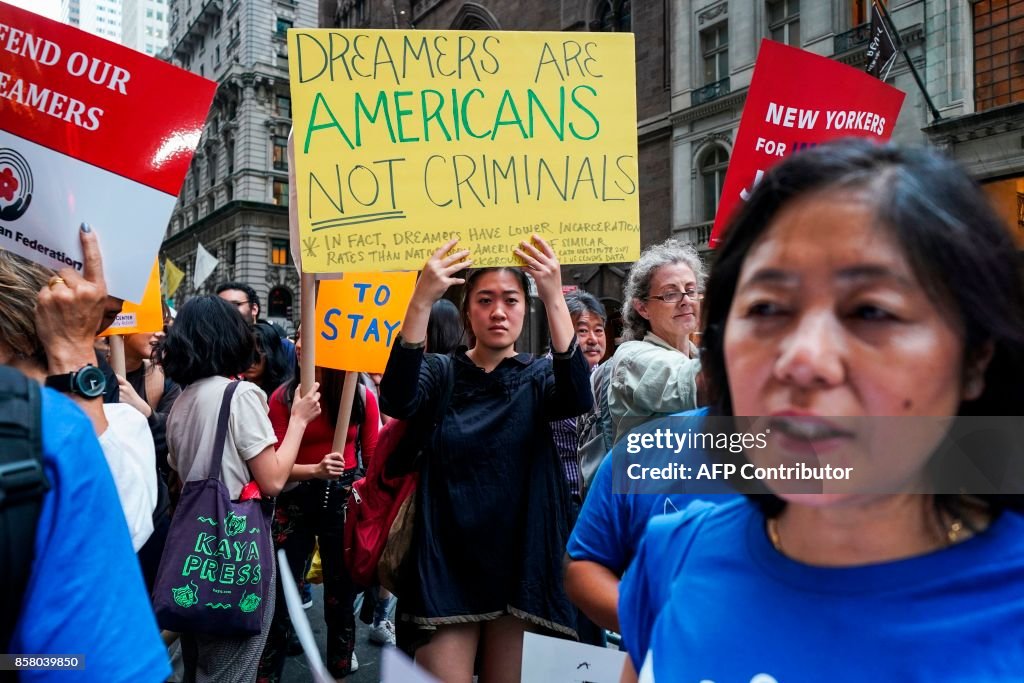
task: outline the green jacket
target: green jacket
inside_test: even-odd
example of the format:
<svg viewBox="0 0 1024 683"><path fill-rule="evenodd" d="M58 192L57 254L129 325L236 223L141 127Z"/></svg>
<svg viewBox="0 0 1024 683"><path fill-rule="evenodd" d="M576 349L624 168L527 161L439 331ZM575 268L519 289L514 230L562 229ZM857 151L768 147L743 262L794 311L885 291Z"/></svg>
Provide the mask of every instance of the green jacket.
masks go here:
<svg viewBox="0 0 1024 683"><path fill-rule="evenodd" d="M632 428L651 419L697 408L697 392L696 379L701 367L697 347L690 343L690 357L673 347L653 333L649 331L642 341L628 341L619 346L611 360L614 364L609 390L608 401L616 442Z"/></svg>

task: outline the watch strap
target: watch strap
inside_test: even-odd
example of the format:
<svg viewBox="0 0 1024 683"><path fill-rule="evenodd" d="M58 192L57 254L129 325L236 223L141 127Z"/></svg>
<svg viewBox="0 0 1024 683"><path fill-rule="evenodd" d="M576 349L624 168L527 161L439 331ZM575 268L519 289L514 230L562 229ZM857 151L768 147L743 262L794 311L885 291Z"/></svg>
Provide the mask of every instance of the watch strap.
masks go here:
<svg viewBox="0 0 1024 683"><path fill-rule="evenodd" d="M62 393L72 393L73 389L72 380L75 372L56 375L51 375L45 378L45 386Z"/></svg>

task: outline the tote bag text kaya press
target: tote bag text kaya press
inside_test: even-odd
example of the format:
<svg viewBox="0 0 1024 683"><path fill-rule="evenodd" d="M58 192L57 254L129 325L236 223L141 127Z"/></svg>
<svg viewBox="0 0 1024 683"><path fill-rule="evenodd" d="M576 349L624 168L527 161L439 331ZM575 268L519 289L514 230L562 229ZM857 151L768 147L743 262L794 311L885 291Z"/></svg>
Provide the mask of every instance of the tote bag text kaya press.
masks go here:
<svg viewBox="0 0 1024 683"><path fill-rule="evenodd" d="M195 632L219 635L254 635L261 632L264 608L270 581L274 580L271 529L273 502L256 499L237 502L231 500L225 486L220 480L221 467L232 397L239 382L232 382L225 390L219 415L208 479L186 482L169 530L154 589L153 603L160 628L178 632Z"/></svg>

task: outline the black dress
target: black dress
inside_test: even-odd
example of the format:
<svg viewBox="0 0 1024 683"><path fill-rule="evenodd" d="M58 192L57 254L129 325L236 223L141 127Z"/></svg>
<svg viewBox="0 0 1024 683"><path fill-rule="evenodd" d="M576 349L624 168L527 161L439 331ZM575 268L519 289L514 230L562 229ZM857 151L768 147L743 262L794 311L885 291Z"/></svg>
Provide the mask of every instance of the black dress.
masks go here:
<svg viewBox="0 0 1024 683"><path fill-rule="evenodd" d="M546 360L522 354L504 360L489 374L474 364L461 348L453 355L454 387L447 411L421 464L413 542L399 597L404 619L427 626L492 620L509 614L554 631L575 636L574 610L563 588L562 559L570 528L570 498L548 422L585 413L592 406L589 366L574 341L569 351ZM438 405L445 376L439 363L425 362L423 350L404 347L400 339L393 347L381 385L381 411L398 418L407 418Z"/></svg>

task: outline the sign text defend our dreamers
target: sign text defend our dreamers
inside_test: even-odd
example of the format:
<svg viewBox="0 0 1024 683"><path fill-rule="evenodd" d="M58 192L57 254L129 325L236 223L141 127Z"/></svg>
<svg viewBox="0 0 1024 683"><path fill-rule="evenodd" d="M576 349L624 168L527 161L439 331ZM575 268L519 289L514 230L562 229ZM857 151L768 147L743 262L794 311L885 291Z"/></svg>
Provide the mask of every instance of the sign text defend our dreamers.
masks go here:
<svg viewBox="0 0 1024 683"><path fill-rule="evenodd" d="M72 77L86 78L92 83L123 95L127 95L126 87L132 76L126 69L80 51L73 51L66 55L58 43L10 26L0 23L0 49L46 67L62 66ZM19 103L89 131L99 129L104 110L22 78L12 78L10 74L0 71L0 97Z"/></svg>
<svg viewBox="0 0 1024 683"><path fill-rule="evenodd" d="M296 122L297 177L304 267L319 271L419 268L441 240L420 240L417 236L455 234L470 241L475 265L511 265L513 249L533 231L560 242L559 255L563 263L615 262L636 258L631 244L638 241L638 193L633 71L624 84L621 78L624 46L616 53L598 38L570 38L562 34L371 31L296 31L291 31L293 112Z"/></svg>

